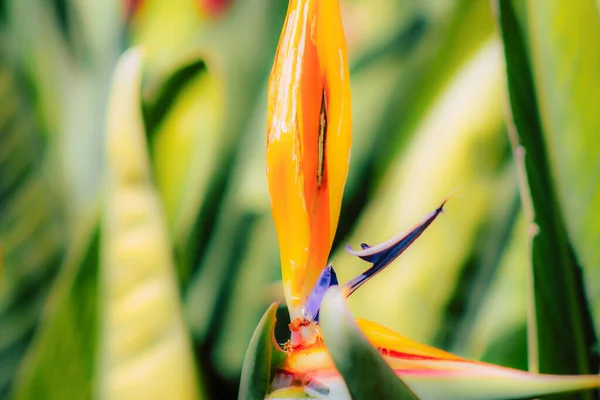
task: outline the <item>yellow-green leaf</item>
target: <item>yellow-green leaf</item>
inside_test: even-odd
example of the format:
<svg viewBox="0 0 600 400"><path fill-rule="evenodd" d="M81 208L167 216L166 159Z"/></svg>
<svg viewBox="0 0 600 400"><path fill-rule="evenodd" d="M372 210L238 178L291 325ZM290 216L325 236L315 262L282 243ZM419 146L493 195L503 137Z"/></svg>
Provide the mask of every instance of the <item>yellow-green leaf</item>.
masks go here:
<svg viewBox="0 0 600 400"><path fill-rule="evenodd" d="M152 150L153 167L155 172L157 186L163 199L167 218L172 236L176 244L185 244L191 232L201 205L211 180L218 174L217 167L226 144L222 137L222 122L224 105L223 92L217 75L204 67L199 69L172 101L167 114L153 133ZM182 250L189 251L188 247L182 245Z"/></svg>
<svg viewBox="0 0 600 400"><path fill-rule="evenodd" d="M109 105L107 134L109 174L102 233L100 280L100 349L98 367L98 397L102 399L162 398L187 400L199 398L198 379L187 329L183 321L168 232L158 194L152 183L141 115L140 94L142 51L133 48L122 55L115 72Z"/></svg>

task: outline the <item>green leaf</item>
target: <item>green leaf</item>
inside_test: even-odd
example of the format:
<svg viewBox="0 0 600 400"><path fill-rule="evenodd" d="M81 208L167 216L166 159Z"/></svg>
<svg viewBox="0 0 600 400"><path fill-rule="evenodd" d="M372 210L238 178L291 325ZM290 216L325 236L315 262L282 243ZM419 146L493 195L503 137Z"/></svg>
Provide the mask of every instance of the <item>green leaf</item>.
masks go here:
<svg viewBox="0 0 600 400"><path fill-rule="evenodd" d="M201 20L199 11L194 2L187 1L174 3L160 0L146 2L143 7L138 7L135 16L132 20L131 29L131 39L133 43L146 49L147 69L153 75L163 75L193 57L197 51L196 45L197 37L205 31L206 24Z"/></svg>
<svg viewBox="0 0 600 400"><path fill-rule="evenodd" d="M92 397L94 377L94 352L97 336L97 284L99 241L98 219L95 213L92 227L87 226L83 232L77 232L76 239L70 246L65 262L57 279L54 284L41 320L40 326L21 366L12 395L14 399L83 399ZM56 367L60 359L60 368Z"/></svg>
<svg viewBox="0 0 600 400"><path fill-rule="evenodd" d="M529 47L547 49L552 43L527 42L527 22L510 1L496 1L497 17L503 39L512 126L509 132L518 168L524 209L530 224L533 298L534 313L530 314L530 369L539 359L539 370L546 373L573 374L596 372L598 362L592 351L595 341L592 318L589 312L583 288L582 275L566 231L563 214L556 193L556 186L548 150L550 141L541 116L540 105L544 105L537 95L535 77L530 64L532 55L528 51ZM553 18L543 23L555 27L566 23L574 29L583 23L579 17L583 17L580 8L564 5L565 10L575 8L579 13L551 13ZM549 1L538 4L540 12L555 9L560 2ZM578 140L580 129L572 129L567 140ZM527 20L535 20L539 17L533 9L527 15ZM546 62L551 63L560 63L558 57ZM593 9L586 12L595 15L597 20L597 13ZM589 53L595 53L598 48L589 48Z"/></svg>
<svg viewBox="0 0 600 400"><path fill-rule="evenodd" d="M469 332L463 331L468 337L465 341L466 347L459 353L467 357L505 366L526 370L528 366L527 353L527 336L526 332L528 289L527 271L523 268L528 259L526 225L522 212L519 212L516 223L512 228L512 233L500 259L498 268L495 272L491 285L487 286L485 296L479 297L481 304L478 310L477 318L471 323Z"/></svg>
<svg viewBox="0 0 600 400"><path fill-rule="evenodd" d="M527 286L513 287L506 277L518 282L525 281L525 276L522 266L527 260L526 251L518 252L518 257L511 257L510 264L505 261L506 254L511 252L511 245L515 240L514 229L520 210L520 204L514 165L507 150L501 173L490 187L491 197L486 220L478 229L477 237L471 242L471 253L458 277L454 293L447 304L443 319L440 324L434 345L471 358L480 359L482 351L491 339L512 331L515 311L519 309L520 325L525 326L526 316L525 295ZM520 367L524 359L526 365L527 351L519 355L517 363L500 362L500 364L511 367ZM477 337L476 328L478 324L489 335ZM520 236L518 243L523 243L526 249L524 238ZM492 306L491 314L483 308ZM507 320L497 316L508 314ZM496 293L501 286L504 293ZM508 292L511 301L506 301Z"/></svg>
<svg viewBox="0 0 600 400"><path fill-rule="evenodd" d="M462 69L493 35L493 20L489 3L474 1L400 3L361 0L358 13L372 17L361 17L361 37L354 38L352 47L359 46L350 52L353 103L358 111L353 119L353 138L352 159L344 196L344 203L337 233L339 239L351 232L361 206L365 205L364 193L374 190L389 169L393 169L402 156L411 138L419 136L419 130L436 106L437 100L451 82L460 74ZM387 49L383 55L365 54L365 48L376 46L384 31L396 32L400 27L402 32L397 38L387 37ZM385 28L385 23L392 23L396 29ZM363 58L368 58L368 64L364 65Z"/></svg>
<svg viewBox="0 0 600 400"><path fill-rule="evenodd" d="M593 0L583 0L572 3L552 0L539 2L528 2L527 16L533 75L544 137L557 197L561 205L567 230L578 259L585 270L588 293L595 309L595 315L600 317L600 219L597 214L600 203L600 187L598 183L600 171L600 148L597 143L600 122L600 50L600 2ZM600 318L596 319L596 331L600 330Z"/></svg>
<svg viewBox="0 0 600 400"><path fill-rule="evenodd" d="M122 29L119 2L77 2L68 8L73 23L71 33L79 53L75 56L65 42L59 29L54 6L56 2L42 2L35 0L9 1L8 7L13 44L24 75L32 85L35 110L41 117L43 131L51 141L49 148L49 168L58 174L56 188L67 205L64 210L70 224L76 224L90 213L89 206L95 202L99 196L104 167L103 148L102 144L108 79L121 49L121 34ZM39 23L29 26L28 22L33 19Z"/></svg>
<svg viewBox="0 0 600 400"><path fill-rule="evenodd" d="M464 66L493 36L491 8L488 2L461 0L449 3L449 11L439 23L430 27L429 40L423 40L422 47L429 51L426 58L419 54L414 58L417 62L398 75L403 79L397 90L405 93L401 101L393 105L393 119L396 123L393 129L389 129L384 140L379 141L377 151L377 161L385 172L386 163L393 163L399 152L404 150L407 140L415 133L431 111L438 96L456 77ZM436 14L443 8L434 2L429 23L435 22Z"/></svg>
<svg viewBox="0 0 600 400"><path fill-rule="evenodd" d="M261 319L250 341L243 364L239 393L238 398L241 400L263 400L267 395L272 378L270 371L282 363L285 357L285 353L279 349L274 337L274 329L276 321L276 314L279 303L275 301L267 310Z"/></svg>
<svg viewBox="0 0 600 400"><path fill-rule="evenodd" d="M0 273L0 380L0 398L7 397L23 356L29 347L39 321L40 313L61 264L67 232L60 195L56 195L56 177L50 164L39 111L32 103L30 89L21 78L22 71L17 69L10 50L12 46L5 31L0 29L0 138L0 244L4 268Z"/></svg>
<svg viewBox="0 0 600 400"><path fill-rule="evenodd" d="M349 311L341 289L333 286L326 294L323 300L320 315L321 327L324 341L338 370L343 377L353 399L418 399L414 393L410 390L386 363L375 348L371 345L359 328Z"/></svg>
<svg viewBox="0 0 600 400"><path fill-rule="evenodd" d="M416 223L417 216L424 214L460 184L459 198L448 203L444 217L402 256L402 265L393 265L354 294L349 300L350 308L359 315L383 322L391 328L430 344L438 332L450 297L454 294L458 278L488 215L494 194L500 187L493 187L502 166L505 141L502 130L503 118L501 105L502 77L500 45L497 41L489 40L466 60L432 101L402 156L385 171L384 183L370 196L371 200L346 243L354 245L362 242L375 243L382 242L397 234L399 230ZM336 269L341 283L363 272L366 264L357 258L351 258L341 249L333 255L333 264L344 267ZM436 182L426 186L422 182Z"/></svg>
<svg viewBox="0 0 600 400"><path fill-rule="evenodd" d="M232 379L239 376L247 345L266 307L274 301L283 300L283 289L280 283L275 281L281 279L280 264L276 237L270 212L268 189L264 173L265 148L264 137L266 98L266 84L252 116L238 144L242 149L231 162L234 166L229 179L227 190L221 201L219 212L216 216L210 241L206 247L199 272L188 288L186 303L186 316L196 337L208 344L213 351L212 364L220 373Z"/></svg>

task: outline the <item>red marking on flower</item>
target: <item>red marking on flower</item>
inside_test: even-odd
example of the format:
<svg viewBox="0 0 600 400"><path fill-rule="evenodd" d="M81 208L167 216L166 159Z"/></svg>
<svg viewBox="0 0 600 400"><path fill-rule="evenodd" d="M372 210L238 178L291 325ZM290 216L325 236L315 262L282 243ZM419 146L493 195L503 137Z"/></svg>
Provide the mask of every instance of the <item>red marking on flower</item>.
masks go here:
<svg viewBox="0 0 600 400"><path fill-rule="evenodd" d="M385 348L378 348L378 350L382 356L407 360L431 360L435 361L442 360L442 358L438 357L422 355L412 354L391 349ZM456 359L452 361L460 361L462 360Z"/></svg>
<svg viewBox="0 0 600 400"><path fill-rule="evenodd" d="M290 331L297 331L304 327L307 327L311 325L311 323L309 320L302 318L297 318L288 325Z"/></svg>
<svg viewBox="0 0 600 400"><path fill-rule="evenodd" d="M229 9L233 2L233 0L197 0L197 3L203 13L205 13L208 17L212 18L216 18L221 16Z"/></svg>
<svg viewBox="0 0 600 400"><path fill-rule="evenodd" d="M143 1L144 0L123 0L122 5L122 11L126 20L127 21L131 20L133 17L138 11L142 5Z"/></svg>

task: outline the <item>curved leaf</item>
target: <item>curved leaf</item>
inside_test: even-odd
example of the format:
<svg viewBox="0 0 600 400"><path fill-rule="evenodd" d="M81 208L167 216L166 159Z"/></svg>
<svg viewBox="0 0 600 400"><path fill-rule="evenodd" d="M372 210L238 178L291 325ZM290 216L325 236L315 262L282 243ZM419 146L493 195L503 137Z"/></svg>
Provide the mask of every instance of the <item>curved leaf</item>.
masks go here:
<svg viewBox="0 0 600 400"><path fill-rule="evenodd" d="M140 95L141 73L141 50L132 48L121 57L115 72L109 106L107 135L109 175L103 229L100 276L100 349L98 369L98 398L115 399L148 398L195 399L199 397L197 375L190 343L181 310L168 234L157 192L152 184L141 114Z"/></svg>
<svg viewBox="0 0 600 400"><path fill-rule="evenodd" d="M389 367L376 349L371 345L354 320L347 307L344 294L339 287L332 287L325 295L322 304L320 313L321 327L325 343L337 368L342 375L353 399L419 399L396 375Z"/></svg>
<svg viewBox="0 0 600 400"><path fill-rule="evenodd" d="M279 364L285 356L285 353L281 351L275 341L273 334L276 321L276 314L279 303L275 301L267 310L261 319L252 337L246 353L243 365L238 399L243 400L263 400L267 395L272 378L271 373L274 364Z"/></svg>
<svg viewBox="0 0 600 400"><path fill-rule="evenodd" d="M152 133L151 153L156 184L162 199L171 236L176 247L181 276L188 277L192 268L192 259L197 238L192 232L203 202L207 196L221 159L226 143L222 139L223 112L224 104L222 84L215 73L203 67L198 69L174 97L167 99L172 103L167 112Z"/></svg>

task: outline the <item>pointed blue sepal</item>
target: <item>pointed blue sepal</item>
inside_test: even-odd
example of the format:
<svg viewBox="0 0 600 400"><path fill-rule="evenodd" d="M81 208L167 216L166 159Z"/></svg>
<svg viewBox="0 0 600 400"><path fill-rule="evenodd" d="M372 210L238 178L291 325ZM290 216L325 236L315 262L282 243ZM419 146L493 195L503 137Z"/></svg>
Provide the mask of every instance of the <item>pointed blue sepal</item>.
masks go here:
<svg viewBox="0 0 600 400"><path fill-rule="evenodd" d="M407 233L403 233L385 242L375 246L370 246L365 243L361 243L362 250L358 251L353 250L348 244L345 249L351 254L373 264L373 266L362 274L351 280L344 285L347 291L348 296L352 293L372 277L381 271L399 256L403 252L423 233L442 211L447 200L445 200L437 209L426 216L423 221Z"/></svg>
<svg viewBox="0 0 600 400"><path fill-rule="evenodd" d="M303 310L304 318L314 322L318 322L319 311L322 299L325 293L329 287L338 285L338 279L332 264L330 264L323 269L304 306Z"/></svg>

